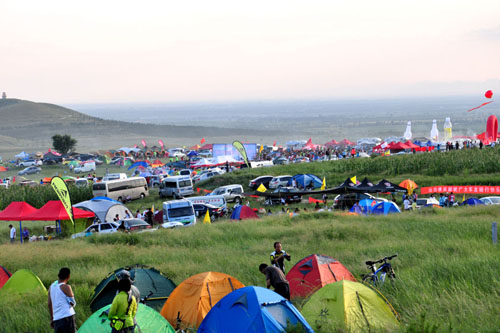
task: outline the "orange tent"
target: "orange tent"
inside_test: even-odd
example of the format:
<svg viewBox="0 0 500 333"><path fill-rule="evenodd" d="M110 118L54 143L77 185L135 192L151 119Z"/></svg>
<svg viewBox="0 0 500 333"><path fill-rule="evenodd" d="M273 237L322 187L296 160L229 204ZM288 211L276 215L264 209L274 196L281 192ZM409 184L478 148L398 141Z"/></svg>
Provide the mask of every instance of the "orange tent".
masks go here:
<svg viewBox="0 0 500 333"><path fill-rule="evenodd" d="M165 318L169 321L174 328L180 326L180 328L197 328L213 306L221 299L228 294L237 289L245 287L242 283L235 278L223 273L215 272L205 272L190 277L177 286L166 301L160 313Z"/></svg>
<svg viewBox="0 0 500 333"><path fill-rule="evenodd" d="M407 180L403 180L399 185L400 186L407 189L409 194L411 195L416 188L418 188L418 186L415 182L410 179L405 179Z"/></svg>
<svg viewBox="0 0 500 333"><path fill-rule="evenodd" d="M288 273L286 277L290 285L290 294L291 298L302 297L307 297L319 289L326 285L337 281L344 280L357 281L349 271L349 270L338 261L331 257L317 254L312 254L299 261Z"/></svg>

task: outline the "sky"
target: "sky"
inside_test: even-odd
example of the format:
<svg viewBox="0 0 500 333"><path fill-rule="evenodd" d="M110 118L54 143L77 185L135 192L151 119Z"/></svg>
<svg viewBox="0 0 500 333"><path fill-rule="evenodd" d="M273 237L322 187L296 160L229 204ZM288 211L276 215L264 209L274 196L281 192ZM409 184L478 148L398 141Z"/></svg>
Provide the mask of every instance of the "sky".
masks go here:
<svg viewBox="0 0 500 333"><path fill-rule="evenodd" d="M500 90L500 0L451 0L321 1L317 0L187 1L100 1L2 0L0 4L0 91L6 91L9 97L57 103L160 102L298 99L388 98L414 96L482 95L486 89Z"/></svg>

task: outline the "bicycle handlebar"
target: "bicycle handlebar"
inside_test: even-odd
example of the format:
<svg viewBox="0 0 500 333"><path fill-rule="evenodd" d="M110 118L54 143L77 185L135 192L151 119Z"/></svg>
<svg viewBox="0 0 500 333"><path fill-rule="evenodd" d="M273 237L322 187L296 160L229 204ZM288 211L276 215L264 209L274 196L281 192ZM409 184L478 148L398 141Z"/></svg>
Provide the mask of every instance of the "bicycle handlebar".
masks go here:
<svg viewBox="0 0 500 333"><path fill-rule="evenodd" d="M369 266L373 265L373 264L385 262L385 261L390 260L398 256L397 252L396 254L395 254L391 256L384 257L384 258L377 261L366 261L365 264Z"/></svg>

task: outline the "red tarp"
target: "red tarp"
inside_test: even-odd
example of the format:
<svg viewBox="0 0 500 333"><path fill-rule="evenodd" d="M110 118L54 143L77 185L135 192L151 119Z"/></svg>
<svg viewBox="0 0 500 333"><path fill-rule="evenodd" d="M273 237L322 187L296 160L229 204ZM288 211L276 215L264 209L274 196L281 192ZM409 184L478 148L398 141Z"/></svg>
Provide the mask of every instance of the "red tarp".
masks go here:
<svg viewBox="0 0 500 333"><path fill-rule="evenodd" d="M17 221L26 220L25 217L32 214L37 212L37 209L25 202L11 202L8 207L0 213L0 221Z"/></svg>
<svg viewBox="0 0 500 333"><path fill-rule="evenodd" d="M68 220L70 219L61 201L50 201L33 214L27 216L22 220L45 221ZM90 212L74 207L73 208L74 219L85 218L91 218L95 216L94 213Z"/></svg>

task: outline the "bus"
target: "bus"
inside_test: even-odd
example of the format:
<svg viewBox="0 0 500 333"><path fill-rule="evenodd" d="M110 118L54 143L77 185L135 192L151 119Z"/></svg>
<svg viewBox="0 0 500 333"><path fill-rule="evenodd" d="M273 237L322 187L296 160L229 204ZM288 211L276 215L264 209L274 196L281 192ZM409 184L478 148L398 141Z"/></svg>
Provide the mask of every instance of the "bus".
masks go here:
<svg viewBox="0 0 500 333"><path fill-rule="evenodd" d="M145 177L132 177L132 178L112 180L104 182L94 183L92 187L93 196L95 197L102 196L106 197L123 202L134 199L143 198L149 195L148 186Z"/></svg>
<svg viewBox="0 0 500 333"><path fill-rule="evenodd" d="M183 197L190 195L194 193L193 184L191 178L188 176L173 176L171 177L164 178L160 184L160 189L159 194L160 198L165 198L170 196L175 199Z"/></svg>

